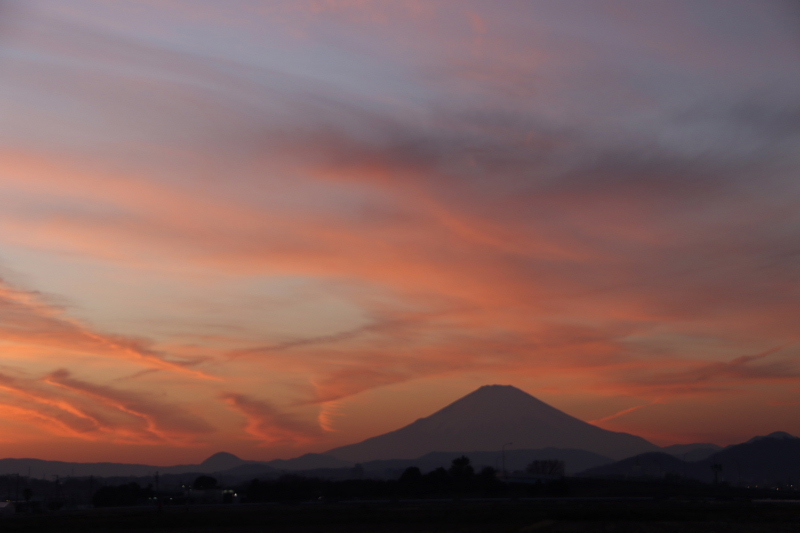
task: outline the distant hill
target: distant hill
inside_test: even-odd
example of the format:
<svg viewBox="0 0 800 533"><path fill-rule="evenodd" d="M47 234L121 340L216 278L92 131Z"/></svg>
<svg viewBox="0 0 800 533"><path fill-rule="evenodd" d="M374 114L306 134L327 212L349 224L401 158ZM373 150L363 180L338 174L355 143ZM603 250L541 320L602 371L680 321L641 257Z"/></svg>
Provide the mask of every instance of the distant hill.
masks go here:
<svg viewBox="0 0 800 533"><path fill-rule="evenodd" d="M322 454L308 453L296 458L285 460L281 458L263 463L274 469L294 471L301 470L328 469L335 468L349 468L353 466L353 462L338 459L329 455Z"/></svg>
<svg viewBox="0 0 800 533"><path fill-rule="evenodd" d="M79 463L33 459L29 458L13 459L0 459L0 475L17 474L39 478L43 478L57 475L63 477L84 477L88 476L103 477L123 477L128 476L137 477L152 476L157 472L164 474L201 473L208 474L234 466L232 461L221 462L215 459L209 463L186 465L160 466L137 464L102 462L94 463ZM242 465L246 462L236 458Z"/></svg>
<svg viewBox="0 0 800 533"><path fill-rule="evenodd" d="M157 471L161 475L202 474L212 474L237 468L247 469L257 467L264 469L269 469L268 464L264 462L252 461L246 461L230 453L220 452L211 456L199 464L189 464L169 466L105 462L87 463L52 461L28 458L13 459L15 458L0 459L0 475L16 474L38 478L48 478L52 476L69 477L86 477L90 476L107 478L116 477L143 477L154 476Z"/></svg>
<svg viewBox="0 0 800 533"><path fill-rule="evenodd" d="M712 477L712 473L704 463L698 462L694 463L686 462L672 455L662 452L649 452L624 459L614 463L595 467L579 473L580 476L588 477L607 478L649 478L662 479L668 476L680 477L710 481Z"/></svg>
<svg viewBox="0 0 800 533"><path fill-rule="evenodd" d="M111 478L124 477L142 477L153 476L157 471L161 475L202 474L225 474L234 478L262 475L277 476L283 471L308 471L318 469L351 468L353 463L320 454L308 454L288 460L279 459L271 461L248 461L226 452L219 452L211 456L199 464L190 464L170 466L103 462L93 463L77 463L26 458L20 459L0 459L0 475L16 474L38 478L50 477L57 475L63 477L86 477L90 476Z"/></svg>
<svg viewBox="0 0 800 533"><path fill-rule="evenodd" d="M757 436L750 439L742 444L750 444L755 443L762 440L769 439L773 439L785 441L791 441L799 438L785 432L777 431L764 436Z"/></svg>
<svg viewBox="0 0 800 533"><path fill-rule="evenodd" d="M727 447L700 461L684 461L665 453L652 453L639 455L614 463L589 469L580 473L581 476L594 477L618 477L635 478L640 477L659 478L670 475L710 482L714 480L714 471L711 465L719 465L718 481L726 481L735 485L770 486L782 484L800 486L800 439L784 432L777 432L769 435L756 437L744 443Z"/></svg>
<svg viewBox="0 0 800 533"><path fill-rule="evenodd" d="M661 451L667 453L685 461L699 461L705 459L723 449L721 446L710 443L695 443L693 444L680 444L662 447Z"/></svg>
<svg viewBox="0 0 800 533"><path fill-rule="evenodd" d="M225 452L220 452L215 454L214 454L202 462L200 466L209 471L218 471L230 469L247 463L247 462L232 454Z"/></svg>
<svg viewBox="0 0 800 533"><path fill-rule="evenodd" d="M722 467L721 476L730 483L760 485L780 483L800 485L800 439L785 432L776 432L766 436L756 437L742 444L727 447L706 459L705 464L720 464Z"/></svg>
<svg viewBox="0 0 800 533"><path fill-rule="evenodd" d="M507 443L506 449L535 449L550 448L586 450L602 456L619 459L645 452L659 450L657 446L637 436L609 431L582 421L559 410L512 386L490 385L482 387L433 414L400 429L353 444L329 450L326 454L343 460L362 462L386 459L410 459L435 451L494 450L496 454Z"/></svg>

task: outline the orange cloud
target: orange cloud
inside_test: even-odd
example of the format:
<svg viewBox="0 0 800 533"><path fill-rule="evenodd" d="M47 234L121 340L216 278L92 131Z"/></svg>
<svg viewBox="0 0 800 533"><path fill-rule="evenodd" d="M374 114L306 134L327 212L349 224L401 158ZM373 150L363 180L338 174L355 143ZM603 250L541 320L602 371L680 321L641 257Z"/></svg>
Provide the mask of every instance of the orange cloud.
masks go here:
<svg viewBox="0 0 800 533"><path fill-rule="evenodd" d="M192 375L196 377L208 378L207 374L192 368L198 361L170 360L168 356L148 347L146 341L119 336L97 333L66 316L62 309L46 303L39 294L13 289L0 280L0 330L4 342L17 344L29 351L34 351L35 347L63 349L72 352L115 357L136 362L149 367Z"/></svg>
<svg viewBox="0 0 800 533"><path fill-rule="evenodd" d="M145 425L143 433L152 435L155 440L165 441L184 442L189 438L212 432L213 428L204 420L188 413L174 405L157 404L139 395L85 382L71 377L68 371L62 369L52 373L45 378L45 382L68 390L97 401L104 406L112 408L142 420Z"/></svg>
<svg viewBox="0 0 800 533"><path fill-rule="evenodd" d="M729 361L701 362L684 361L681 369L677 371L671 370L660 371L652 366L646 370L648 376L636 376L630 381L647 390L677 393L713 391L735 386L748 384L752 385L768 383L800 383L800 370L793 360L785 357L777 360L763 361L782 350L783 346L770 349L754 355L739 356Z"/></svg>
<svg viewBox="0 0 800 533"><path fill-rule="evenodd" d="M280 411L272 405L262 400L256 400L246 395L231 393L226 393L221 397L233 409L245 417L246 421L245 431L253 437L266 444L277 444L306 445L319 439L324 431L319 427Z"/></svg>
<svg viewBox="0 0 800 533"><path fill-rule="evenodd" d="M56 286L89 317L102 317L137 289L153 298L151 321L118 311L134 335L113 335L50 303L45 296L0 283L0 331L10 360L36 362L45 382L10 381L4 385L8 412L18 418L32 408L41 424L80 436L117 432L133 440L178 442L209 429L186 413L171 418L167 407L147 402L140 391L163 386L159 379L192 380L179 391L218 417L219 395L247 420L246 430L259 441L313 446L321 429L255 398L262 387L278 383L302 405L324 404L318 420L328 429L353 395L388 385L466 373L535 380L566 394L571 388L650 401L690 394L712 395L760 384L794 384L798 373L787 353L737 357L765 347L796 344L796 204L793 190L796 90L770 62L798 47L748 47L729 57L735 83L706 63L728 46L681 25L679 43L642 8L629 9L630 25L600 5L575 14L553 5L491 7L470 1L445 8L425 2L308 1L232 7L171 1L103 8L78 29L58 17L85 19L79 6L53 7L60 16L15 19L4 68L5 95L26 95L6 107L9 140L0 150L0 191L6 199L0 218L0 251L11 269L30 276L28 286ZM52 370L68 366L81 376L95 376L115 363L136 366L137 395ZM271 322L300 300L324 317L312 325L301 312L290 335ZM112 272L112 294L90 300L81 291L94 282L83 270ZM185 36L212 35L196 53L175 44L175 27ZM231 299L230 303L198 312L186 299ZM756 66L755 56L774 67L741 77L742 65ZM333 73L312 67L323 58L326 65L353 65ZM684 3L656 12L686 15ZM311 289L296 289L288 279L314 282ZM283 290L279 300L246 298ZM317 305L310 292L337 299ZM664 78L682 90L667 94Z"/></svg>
<svg viewBox="0 0 800 533"><path fill-rule="evenodd" d="M146 400L133 393L120 391L71 378L67 370L58 370L42 380L34 380L0 375L0 405L9 416L21 423L37 426L52 434L94 441L117 442L141 444L179 443L183 445L191 444L194 437L208 433L213 430L206 422L185 412L177 406L157 403Z"/></svg>

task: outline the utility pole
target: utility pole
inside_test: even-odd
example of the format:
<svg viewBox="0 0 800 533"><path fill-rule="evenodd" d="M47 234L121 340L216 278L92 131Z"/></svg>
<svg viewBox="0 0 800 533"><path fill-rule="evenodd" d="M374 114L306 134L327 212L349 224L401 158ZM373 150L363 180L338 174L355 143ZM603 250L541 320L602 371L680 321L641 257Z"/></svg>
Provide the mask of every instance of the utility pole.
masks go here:
<svg viewBox="0 0 800 533"><path fill-rule="evenodd" d="M507 477L506 466L505 447L513 444L512 442L508 442L508 443L503 444L501 448L502 456L502 472L504 480Z"/></svg>
<svg viewBox="0 0 800 533"><path fill-rule="evenodd" d="M155 473L155 495L157 507L157 510L160 512L162 508L162 505L159 494L159 473L157 470Z"/></svg>

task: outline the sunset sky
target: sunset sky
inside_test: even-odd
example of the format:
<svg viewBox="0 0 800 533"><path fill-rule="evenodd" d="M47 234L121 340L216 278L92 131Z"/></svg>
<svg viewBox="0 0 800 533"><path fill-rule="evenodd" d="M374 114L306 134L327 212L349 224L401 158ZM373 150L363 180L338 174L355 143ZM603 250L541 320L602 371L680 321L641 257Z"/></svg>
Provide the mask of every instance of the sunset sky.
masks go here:
<svg viewBox="0 0 800 533"><path fill-rule="evenodd" d="M0 457L166 464L198 462L218 450L261 460L318 452L399 428L490 382L515 385L573 416L663 444L695 442L733 443L778 430L800 435L800 8L789 0L0 0Z"/></svg>

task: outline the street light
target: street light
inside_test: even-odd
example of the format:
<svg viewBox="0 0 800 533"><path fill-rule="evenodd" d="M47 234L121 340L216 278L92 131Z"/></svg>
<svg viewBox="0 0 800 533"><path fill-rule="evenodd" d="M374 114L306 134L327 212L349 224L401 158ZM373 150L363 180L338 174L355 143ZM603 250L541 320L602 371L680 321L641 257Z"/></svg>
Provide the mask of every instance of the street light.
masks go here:
<svg viewBox="0 0 800 533"><path fill-rule="evenodd" d="M513 444L512 442L508 442L508 443L503 444L501 448L502 458L502 468L503 478L507 478L506 470L505 451L505 447Z"/></svg>

